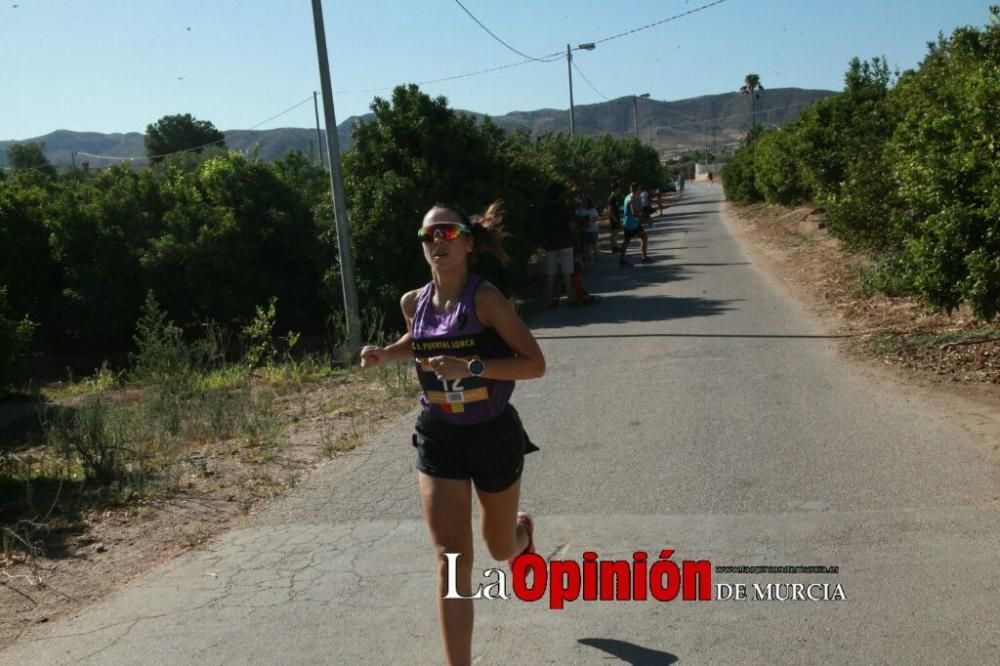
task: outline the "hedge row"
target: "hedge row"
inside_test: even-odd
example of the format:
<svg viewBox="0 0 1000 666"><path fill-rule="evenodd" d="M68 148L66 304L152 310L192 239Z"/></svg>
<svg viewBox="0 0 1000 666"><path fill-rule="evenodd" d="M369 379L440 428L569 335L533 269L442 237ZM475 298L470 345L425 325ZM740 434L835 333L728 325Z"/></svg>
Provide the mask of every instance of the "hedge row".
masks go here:
<svg viewBox="0 0 1000 666"><path fill-rule="evenodd" d="M892 282L898 289L923 296L930 304L949 311L966 302L977 317L990 320L1000 312L1000 40L1000 9L992 6L990 23L982 29L964 27L930 44L928 54L918 68L894 78L884 59L851 62L842 93L815 103L796 120L780 129L756 130L723 172L727 196L736 202L765 201L789 206L810 199L827 208L831 231L851 245L871 251L880 266L892 266Z"/></svg>
<svg viewBox="0 0 1000 666"><path fill-rule="evenodd" d="M340 281L328 174L297 152L270 164L222 150L200 156L184 156L138 171L123 165L88 176L77 171L57 177L52 169L37 169L0 177L0 287L7 303L0 302L0 329L21 347L33 328L35 349L85 349L102 353L128 349L145 296L151 290L171 319L190 331L210 320L234 328L253 318L256 308L277 297L279 328L319 332L340 306ZM508 249L514 260L507 271L491 264L478 267L507 291L527 289L526 262L540 240L539 206L550 182L574 183L603 194L614 179L659 183L662 176L656 152L634 140L555 135L534 139L522 133L507 134L491 123L450 110L444 98L432 99L413 86L396 88L390 100L375 99L373 121L354 128L354 145L343 161L354 256L362 306L384 312L388 326L402 327L397 303L401 293L427 281L428 274L415 233L426 210L439 201L458 203L474 213L498 197L507 203Z"/></svg>

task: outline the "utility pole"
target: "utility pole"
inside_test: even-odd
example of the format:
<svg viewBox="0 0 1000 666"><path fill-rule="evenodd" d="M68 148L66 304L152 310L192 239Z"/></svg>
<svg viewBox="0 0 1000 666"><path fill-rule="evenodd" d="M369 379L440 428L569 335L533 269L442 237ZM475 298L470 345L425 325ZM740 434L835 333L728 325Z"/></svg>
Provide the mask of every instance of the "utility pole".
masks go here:
<svg viewBox="0 0 1000 666"><path fill-rule="evenodd" d="M566 51L568 75L570 104L570 131L571 137L575 132L575 113L573 95L572 62L571 46L567 43ZM576 48L584 50L592 50L596 47L594 43L579 44Z"/></svg>
<svg viewBox="0 0 1000 666"><path fill-rule="evenodd" d="M633 94L633 109L634 131L634 137L638 140L638 132L637 109L637 96Z"/></svg>
<svg viewBox="0 0 1000 666"><path fill-rule="evenodd" d="M317 96L317 92L314 90L313 95L316 124L317 144L319 152L319 164L321 167L325 164L323 158L322 135L320 125Z"/></svg>
<svg viewBox="0 0 1000 666"><path fill-rule="evenodd" d="M707 125L703 124L703 136L705 143L705 161L706 165L709 164L709 149L707 129Z"/></svg>
<svg viewBox="0 0 1000 666"><path fill-rule="evenodd" d="M572 64L572 57L570 44L566 44L566 51L569 86L570 108L570 131L571 137L575 132L575 117L573 95Z"/></svg>
<svg viewBox="0 0 1000 666"><path fill-rule="evenodd" d="M651 97L649 93L644 93L639 95L633 95L633 109L634 131L634 135L637 140L639 137L637 115L637 98L647 98Z"/></svg>
<svg viewBox="0 0 1000 666"><path fill-rule="evenodd" d="M334 206L345 313L349 341L356 350L361 347L361 333L359 309L353 268L345 198L341 170L339 145L323 19L321 0L312 0L315 34L321 81L326 129L327 150L330 168L331 192Z"/></svg>

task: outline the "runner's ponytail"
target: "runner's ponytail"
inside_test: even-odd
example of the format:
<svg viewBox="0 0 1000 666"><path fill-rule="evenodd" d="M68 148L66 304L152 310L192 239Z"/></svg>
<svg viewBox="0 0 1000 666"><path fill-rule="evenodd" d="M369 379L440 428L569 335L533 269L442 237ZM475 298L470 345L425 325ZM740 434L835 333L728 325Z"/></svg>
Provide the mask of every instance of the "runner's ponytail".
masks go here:
<svg viewBox="0 0 1000 666"><path fill-rule="evenodd" d="M504 268L508 265L510 258L503 246L504 233L503 226L504 209L502 200L498 199L489 205L484 212L478 215L469 216L463 209L454 204L440 203L435 204L433 208L439 208L451 211L458 215L463 224L470 228L474 242L474 255L492 254Z"/></svg>
<svg viewBox="0 0 1000 666"><path fill-rule="evenodd" d="M492 202L481 215L473 216L471 223L472 234L475 241L476 254L492 254L500 263L505 268L511 259L503 246L503 240L505 236L503 229L503 218L504 214L503 201L499 199Z"/></svg>

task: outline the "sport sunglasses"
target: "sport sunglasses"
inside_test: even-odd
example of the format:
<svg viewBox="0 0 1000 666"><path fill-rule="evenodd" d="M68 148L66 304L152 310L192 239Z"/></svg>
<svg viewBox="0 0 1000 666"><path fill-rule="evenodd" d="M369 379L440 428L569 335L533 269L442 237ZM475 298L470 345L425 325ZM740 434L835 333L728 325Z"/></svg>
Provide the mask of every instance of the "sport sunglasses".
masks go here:
<svg viewBox="0 0 1000 666"><path fill-rule="evenodd" d="M418 232L418 238L424 243L431 243L437 240L451 241L456 239L463 235L467 235L471 233L470 229L466 225L459 223L441 223L423 227Z"/></svg>

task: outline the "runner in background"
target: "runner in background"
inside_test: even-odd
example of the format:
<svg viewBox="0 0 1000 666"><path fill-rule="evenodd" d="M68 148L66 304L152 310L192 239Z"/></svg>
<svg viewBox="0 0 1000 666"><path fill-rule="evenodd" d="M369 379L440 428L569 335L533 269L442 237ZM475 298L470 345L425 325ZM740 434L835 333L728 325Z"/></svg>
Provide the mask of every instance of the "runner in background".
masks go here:
<svg viewBox="0 0 1000 666"><path fill-rule="evenodd" d="M638 183L631 183L631 193L626 196L623 207L623 235L624 239L619 251L619 266L629 267L633 265L625 260L628 245L633 237L638 236L641 242L641 262L646 263L650 261L647 252L648 239L646 233L641 224L641 219L639 187Z"/></svg>

